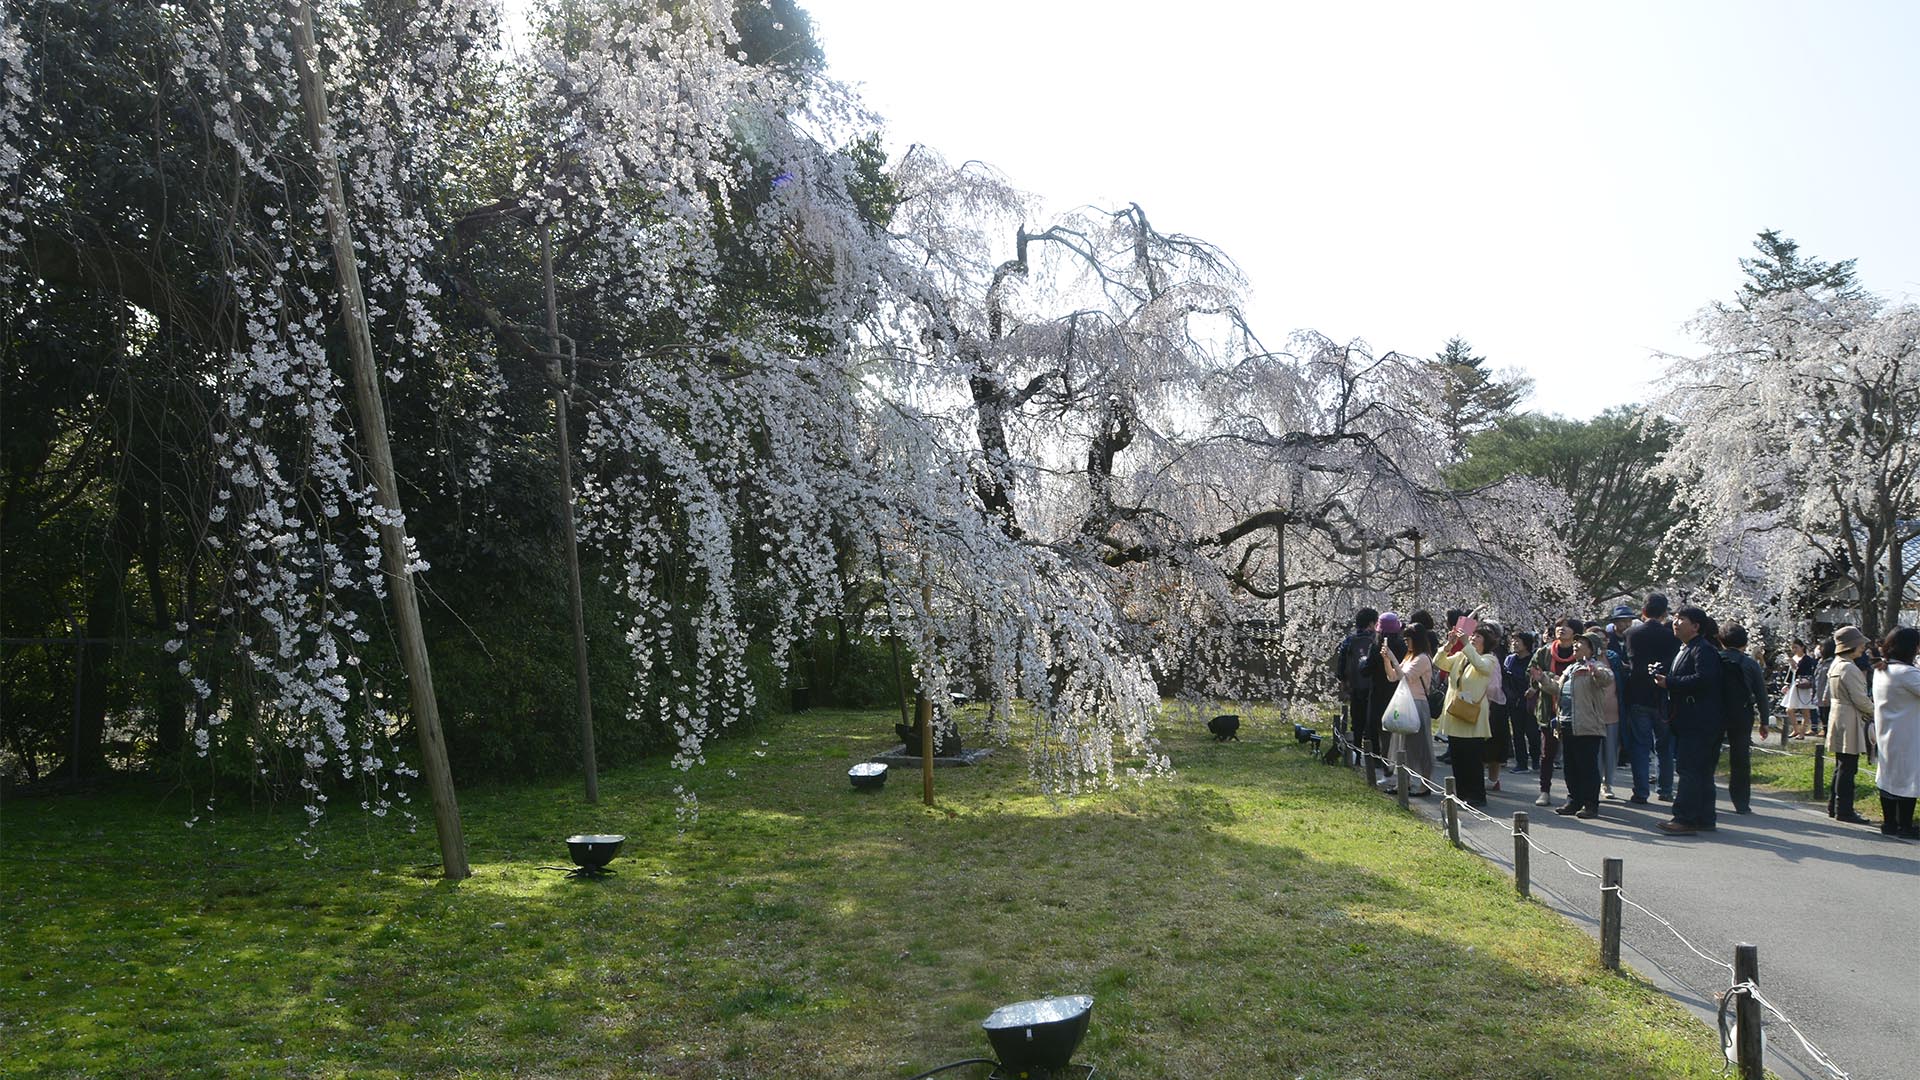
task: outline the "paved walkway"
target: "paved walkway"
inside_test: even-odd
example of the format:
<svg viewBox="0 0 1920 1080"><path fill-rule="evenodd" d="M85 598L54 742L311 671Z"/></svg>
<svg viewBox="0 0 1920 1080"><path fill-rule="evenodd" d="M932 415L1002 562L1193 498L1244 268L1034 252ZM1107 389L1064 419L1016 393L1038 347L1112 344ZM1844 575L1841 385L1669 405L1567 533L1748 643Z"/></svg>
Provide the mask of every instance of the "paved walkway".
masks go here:
<svg viewBox="0 0 1920 1080"><path fill-rule="evenodd" d="M1721 787L1717 832L1671 837L1655 828L1670 815L1658 797L1645 807L1606 801L1597 820L1580 821L1532 804L1539 791L1535 773L1505 774L1502 793L1490 793L1489 822L1462 813L1462 842L1512 872L1513 843L1509 828L1514 810L1526 810L1536 845L1530 861L1534 893L1598 935L1599 884L1538 847L1550 847L1597 876L1606 857L1623 858L1623 896L1661 916L1709 957L1731 965L1736 942L1758 945L1760 991L1855 1080L1906 1080L1920 1074L1920 1033L1913 1016L1920 999L1920 844L1882 836L1875 827L1838 825L1813 803L1755 793L1752 815L1734 815ZM1623 919L1623 959L1712 1024L1717 1007L1712 995L1731 984L1729 972L1690 950L1659 922L1627 905ZM1786 1026L1767 1017L1768 1067L1783 1078L1829 1077ZM1413 800L1418 811L1439 819L1442 799ZM1554 795L1563 798L1565 789L1555 776ZM1877 819L1877 806L1861 808Z"/></svg>

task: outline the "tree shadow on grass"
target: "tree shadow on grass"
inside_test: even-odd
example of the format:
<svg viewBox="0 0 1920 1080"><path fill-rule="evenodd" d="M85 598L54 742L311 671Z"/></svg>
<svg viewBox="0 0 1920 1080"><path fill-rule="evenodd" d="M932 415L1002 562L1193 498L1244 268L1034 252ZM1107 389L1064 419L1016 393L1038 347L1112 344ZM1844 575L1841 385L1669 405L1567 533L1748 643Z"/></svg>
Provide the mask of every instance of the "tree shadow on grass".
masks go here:
<svg viewBox="0 0 1920 1080"><path fill-rule="evenodd" d="M978 1024L995 1005L1049 993L1093 992L1094 1023L1081 1055L1108 1076L1590 1077L1711 1075L1703 1034L1642 985L1598 973L1589 943L1414 820L1284 745L1183 746L1184 774L1172 781L1066 803L1033 796L1017 753L939 775L940 808L921 808L915 783L863 796L845 786L845 758L866 733L829 718L757 758L757 738L726 749L701 778L701 823L678 831L659 770L608 778L592 811L558 789L489 793L468 803L480 876L454 887L399 873L432 838L378 843L382 874L348 860L194 873L159 863L131 877L100 870L11 886L35 913L11 918L20 946L84 981L43 999L0 998L8 1032L49 1029L64 1015L111 1010L111 1025L31 1038L29 1075L82 1074L104 1059L129 1063L128 1074L441 1075L896 1077L987 1049ZM612 879L574 882L537 866L565 863L558 840L585 818L630 836ZM171 820L144 826L163 845Z"/></svg>

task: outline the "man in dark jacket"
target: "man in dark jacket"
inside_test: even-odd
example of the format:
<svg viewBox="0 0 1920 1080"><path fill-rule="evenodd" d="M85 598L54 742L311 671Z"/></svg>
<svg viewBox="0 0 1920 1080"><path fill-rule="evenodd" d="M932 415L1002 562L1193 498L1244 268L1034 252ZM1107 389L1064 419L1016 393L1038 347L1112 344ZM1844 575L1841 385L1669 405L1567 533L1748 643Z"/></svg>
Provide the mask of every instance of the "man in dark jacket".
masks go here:
<svg viewBox="0 0 1920 1080"><path fill-rule="evenodd" d="M1722 707L1723 662L1717 645L1718 627L1712 618L1695 606L1677 612L1673 629L1681 645L1669 673L1655 673L1654 682L1670 694L1670 724L1676 762L1677 785L1672 808L1673 817L1658 827L1671 834L1688 834L1715 829L1715 776L1725 724Z"/></svg>
<svg viewBox="0 0 1920 1080"><path fill-rule="evenodd" d="M1653 680L1654 673L1670 669L1680 644L1668 622L1668 598L1660 593L1649 594L1642 610L1643 622L1626 633L1630 673L1623 696L1627 713L1627 753L1633 779L1632 804L1647 804L1650 796L1649 775L1653 761L1657 760L1657 788L1661 800L1672 798L1674 762L1667 717L1667 693Z"/></svg>
<svg viewBox="0 0 1920 1080"><path fill-rule="evenodd" d="M1767 697L1765 674L1757 660L1745 653L1750 637L1742 625L1732 624L1723 629L1721 637L1723 662L1738 666L1751 705L1744 718L1728 716L1724 734L1727 743L1730 773L1728 795L1736 813L1750 814L1750 751L1752 731L1756 722L1763 726L1772 706Z"/></svg>
<svg viewBox="0 0 1920 1080"><path fill-rule="evenodd" d="M1333 667L1342 700L1348 707L1347 731L1350 738L1358 742L1364 732L1370 703L1372 683L1367 671L1378 649L1377 626L1379 612L1371 607L1363 607L1354 616L1354 629L1341 641L1333 659Z"/></svg>

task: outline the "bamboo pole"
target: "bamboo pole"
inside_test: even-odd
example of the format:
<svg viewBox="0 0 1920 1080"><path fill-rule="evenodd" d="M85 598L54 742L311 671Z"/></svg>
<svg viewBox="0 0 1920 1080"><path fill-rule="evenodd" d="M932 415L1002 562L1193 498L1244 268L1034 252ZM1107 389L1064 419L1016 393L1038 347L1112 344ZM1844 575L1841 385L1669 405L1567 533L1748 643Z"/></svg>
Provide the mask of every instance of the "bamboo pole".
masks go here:
<svg viewBox="0 0 1920 1080"><path fill-rule="evenodd" d="M552 386L558 447L560 510L564 525L570 615L574 640L577 698L585 798L590 805L598 802L597 767L589 666L571 472L567 381L563 376L559 359L560 341L550 239L550 223L542 222L540 242L549 343L548 374Z"/></svg>
<svg viewBox="0 0 1920 1080"><path fill-rule="evenodd" d="M378 525L403 665L407 673L411 703L421 747L423 768L431 793L445 878L459 880L470 876L456 796L442 732L417 597L408 564L404 518L394 471L388 432L340 168L323 119L330 115L314 37L311 1L302 0L294 22L293 35L307 134L316 158L336 271L336 285L351 361L358 419L378 502L388 513Z"/></svg>

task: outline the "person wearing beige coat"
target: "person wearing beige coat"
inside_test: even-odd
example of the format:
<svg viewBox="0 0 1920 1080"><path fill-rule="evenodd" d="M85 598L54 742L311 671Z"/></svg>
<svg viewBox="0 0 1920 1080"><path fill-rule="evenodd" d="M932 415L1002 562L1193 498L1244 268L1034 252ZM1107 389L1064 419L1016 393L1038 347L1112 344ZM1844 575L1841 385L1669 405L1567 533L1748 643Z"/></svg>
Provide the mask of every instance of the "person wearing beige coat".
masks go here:
<svg viewBox="0 0 1920 1080"><path fill-rule="evenodd" d="M1835 759L1835 770L1828 808L1829 816L1844 823L1872 824L1856 811L1855 788L1860 756L1866 745L1867 725L1872 723L1874 708L1868 671L1857 662L1866 644L1865 636L1857 627L1845 626L1834 633L1836 656L1827 670L1830 699L1825 747Z"/></svg>
<svg viewBox="0 0 1920 1080"><path fill-rule="evenodd" d="M1483 809L1487 803L1485 770L1483 764L1484 747L1491 735L1489 692L1498 640L1493 630L1482 624L1471 636L1463 637L1457 629L1450 632L1442 655L1434 660L1435 668L1449 674L1449 684L1441 714L1436 720L1436 728L1448 739L1458 798L1470 806Z"/></svg>
<svg viewBox="0 0 1920 1080"><path fill-rule="evenodd" d="M1568 802L1555 809L1557 813L1588 819L1598 817L1601 782L1600 756L1608 728L1619 721L1613 671L1605 659L1605 638L1595 631L1574 639L1575 659L1560 675L1552 678L1555 694L1572 706L1561 722L1565 725L1562 734Z"/></svg>

